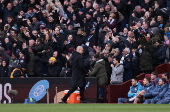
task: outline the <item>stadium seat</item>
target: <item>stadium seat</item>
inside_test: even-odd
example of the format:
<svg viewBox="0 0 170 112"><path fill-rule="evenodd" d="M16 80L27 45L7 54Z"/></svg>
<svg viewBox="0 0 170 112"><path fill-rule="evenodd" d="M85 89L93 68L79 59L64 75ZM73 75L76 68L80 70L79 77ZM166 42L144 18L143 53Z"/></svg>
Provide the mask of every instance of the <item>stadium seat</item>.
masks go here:
<svg viewBox="0 0 170 112"><path fill-rule="evenodd" d="M159 74L161 74L165 72L168 72L170 75L170 71L169 67L170 69L170 64L166 63L165 64L161 64L161 65L155 67L155 71Z"/></svg>
<svg viewBox="0 0 170 112"><path fill-rule="evenodd" d="M149 77L151 80L151 74L146 74L145 77Z"/></svg>
<svg viewBox="0 0 170 112"><path fill-rule="evenodd" d="M156 87L157 81L153 80L155 81L152 81Z"/></svg>
<svg viewBox="0 0 170 112"><path fill-rule="evenodd" d="M162 74L158 74L158 77L161 78L162 78Z"/></svg>
<svg viewBox="0 0 170 112"><path fill-rule="evenodd" d="M139 80L140 83L143 87L143 80Z"/></svg>

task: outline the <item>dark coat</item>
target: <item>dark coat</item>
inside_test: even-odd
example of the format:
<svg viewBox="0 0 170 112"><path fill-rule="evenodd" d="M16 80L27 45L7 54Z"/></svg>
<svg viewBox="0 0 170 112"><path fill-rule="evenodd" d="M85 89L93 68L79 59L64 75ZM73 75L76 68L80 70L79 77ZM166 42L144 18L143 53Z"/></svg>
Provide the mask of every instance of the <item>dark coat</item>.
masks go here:
<svg viewBox="0 0 170 112"><path fill-rule="evenodd" d="M99 78L98 82L100 86L101 85L105 85L108 84L108 79L105 66L105 61L102 59L99 60L95 63L93 71L89 72L89 75L95 76Z"/></svg>
<svg viewBox="0 0 170 112"><path fill-rule="evenodd" d="M75 44L76 42L76 46L82 46L80 45L85 44L86 40L86 37L82 35L77 35L74 39L73 37Z"/></svg>
<svg viewBox="0 0 170 112"><path fill-rule="evenodd" d="M155 88L152 92L152 94L154 98L155 99L159 99L159 100L163 98L164 94L167 92L168 88L168 84L166 82L164 85L160 86L159 85L158 83Z"/></svg>
<svg viewBox="0 0 170 112"><path fill-rule="evenodd" d="M104 45L103 44L106 33L105 31L100 31L102 32L99 32L98 36L99 36L98 40L98 44L101 48L102 51L104 49Z"/></svg>
<svg viewBox="0 0 170 112"><path fill-rule="evenodd" d="M60 71L61 73L62 68L58 62L56 62L52 65L48 65L48 71L47 75L50 77L59 77Z"/></svg>
<svg viewBox="0 0 170 112"><path fill-rule="evenodd" d="M9 71L7 66L3 67L1 69L0 77L8 77L8 71Z"/></svg>
<svg viewBox="0 0 170 112"><path fill-rule="evenodd" d="M47 62L46 63L41 57L43 56L39 56L39 54L37 54L38 56L35 57L34 64L34 72L35 76L40 77L42 77L43 73L43 65L44 61L46 64Z"/></svg>
<svg viewBox="0 0 170 112"><path fill-rule="evenodd" d="M124 62L123 63L124 69L123 80L124 82L132 78L132 69L131 71L132 63L132 56L131 55L133 54L130 54L124 58Z"/></svg>
<svg viewBox="0 0 170 112"><path fill-rule="evenodd" d="M153 58L153 62L155 65L159 65L164 63L165 62L166 54L166 48L164 47L158 47L156 51L155 53L154 51Z"/></svg>
<svg viewBox="0 0 170 112"><path fill-rule="evenodd" d="M75 51L74 51L71 58L72 70L71 86L72 87L84 87L85 85L85 74L87 74L87 72L85 68L84 69L83 59L80 53L79 53Z"/></svg>

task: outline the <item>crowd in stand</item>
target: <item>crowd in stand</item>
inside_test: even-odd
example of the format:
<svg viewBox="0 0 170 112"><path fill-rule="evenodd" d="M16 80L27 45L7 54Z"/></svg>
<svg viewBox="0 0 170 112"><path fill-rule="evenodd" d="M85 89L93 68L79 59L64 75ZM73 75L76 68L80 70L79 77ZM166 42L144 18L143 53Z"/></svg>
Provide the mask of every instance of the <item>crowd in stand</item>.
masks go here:
<svg viewBox="0 0 170 112"><path fill-rule="evenodd" d="M169 63L169 53L170 21L170 13L168 7L170 7L170 0L65 0L60 2L59 0L1 0L0 7L0 55L1 59L0 64L0 77L8 77L12 78L19 77L72 77L72 67L70 61L72 54L78 46L83 46L83 52L84 66L88 72L89 70L88 76L94 76L99 78L99 85L116 84L122 83L142 73L149 73L153 72L155 67L164 63Z"/></svg>

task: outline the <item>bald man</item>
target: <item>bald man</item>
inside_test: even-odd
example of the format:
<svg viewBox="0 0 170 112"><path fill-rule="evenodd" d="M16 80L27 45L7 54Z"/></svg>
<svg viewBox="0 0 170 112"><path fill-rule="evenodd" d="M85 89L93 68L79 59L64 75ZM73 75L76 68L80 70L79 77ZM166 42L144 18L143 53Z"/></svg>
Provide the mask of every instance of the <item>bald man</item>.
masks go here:
<svg viewBox="0 0 170 112"><path fill-rule="evenodd" d="M80 93L81 99L80 97L81 102L79 103L85 103L84 99L84 95L85 81L85 76L88 72L84 67L83 59L81 55L82 55L83 51L83 47L79 46L76 49L76 51L73 51L71 59L72 69L72 76L71 81L70 85L71 83L71 88L65 96L61 99L63 101L59 103L68 103L66 102L68 97L76 90L77 90L78 86L80 89Z"/></svg>

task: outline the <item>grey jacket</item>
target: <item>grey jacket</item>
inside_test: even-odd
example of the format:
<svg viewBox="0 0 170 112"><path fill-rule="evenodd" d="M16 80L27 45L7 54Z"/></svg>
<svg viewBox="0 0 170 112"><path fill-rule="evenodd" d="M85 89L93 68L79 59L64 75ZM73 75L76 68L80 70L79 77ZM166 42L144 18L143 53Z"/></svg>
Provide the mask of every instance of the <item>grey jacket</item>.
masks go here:
<svg viewBox="0 0 170 112"><path fill-rule="evenodd" d="M112 67L112 70L111 79L113 82L114 83L123 83L123 77L124 69L122 64L120 64L116 67Z"/></svg>

